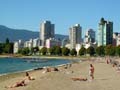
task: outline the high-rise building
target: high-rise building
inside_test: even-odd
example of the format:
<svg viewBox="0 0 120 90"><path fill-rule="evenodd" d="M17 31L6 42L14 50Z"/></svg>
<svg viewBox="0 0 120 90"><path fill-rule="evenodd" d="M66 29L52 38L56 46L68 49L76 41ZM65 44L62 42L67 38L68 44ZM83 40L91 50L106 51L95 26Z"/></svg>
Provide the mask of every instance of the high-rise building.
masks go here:
<svg viewBox="0 0 120 90"><path fill-rule="evenodd" d="M84 41L86 44L89 43L94 43L95 41L95 31L92 29L88 29L85 35Z"/></svg>
<svg viewBox="0 0 120 90"><path fill-rule="evenodd" d="M120 33L116 32L114 32L113 35L113 46L119 46L120 44Z"/></svg>
<svg viewBox="0 0 120 90"><path fill-rule="evenodd" d="M80 44L81 43L82 35L81 37L82 31L82 26L81 28L80 24L76 24L76 25L70 28L69 29L70 34L69 32L69 37L71 48L71 49L76 48L76 44Z"/></svg>
<svg viewBox="0 0 120 90"><path fill-rule="evenodd" d="M46 39L53 38L54 38L54 24L50 24L52 23L49 21L43 21L45 22L41 23L40 30L40 38L42 42L42 46L45 46Z"/></svg>
<svg viewBox="0 0 120 90"><path fill-rule="evenodd" d="M98 46L102 46L100 45L105 46L111 44L112 44L113 36L113 22L103 20L105 19L103 18L102 17L99 24L98 33Z"/></svg>

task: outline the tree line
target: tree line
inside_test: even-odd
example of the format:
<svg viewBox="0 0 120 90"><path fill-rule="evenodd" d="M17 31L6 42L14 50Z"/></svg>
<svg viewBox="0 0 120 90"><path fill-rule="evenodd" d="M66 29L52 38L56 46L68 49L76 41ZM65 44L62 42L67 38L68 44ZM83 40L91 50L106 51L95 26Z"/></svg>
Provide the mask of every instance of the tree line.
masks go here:
<svg viewBox="0 0 120 90"><path fill-rule="evenodd" d="M77 56L77 52L76 49L71 49L71 50L65 47L61 48L60 46L54 46L48 49L45 47L44 47L39 50L39 49L38 47L30 48L32 49L27 48L19 49L19 52L17 52L24 55L28 55L37 54L35 53L42 55L49 55L64 56ZM82 46L78 53L79 56L84 56L88 55L93 56L106 56L104 55L113 56L120 56L120 46L116 46L116 47L112 45L109 45L105 46L100 46L95 48L91 46L90 47L86 49Z"/></svg>
<svg viewBox="0 0 120 90"><path fill-rule="evenodd" d="M71 49L71 50L66 47L61 48L60 46L54 46L48 49L49 48L44 47L39 50L39 48L37 47L27 48L29 47L23 48L18 50L18 54L27 55L37 55L35 54L42 55L50 55L65 56L78 56L76 55L83 56L89 55L92 56L106 56L104 55L113 56L120 56L120 45L118 46L109 45L105 46L100 46L95 48L91 46L88 48L87 49L82 46L78 53L77 53L76 49ZM13 48L14 44L9 42L9 39L7 38L5 43L0 43L0 54L13 54Z"/></svg>
<svg viewBox="0 0 120 90"><path fill-rule="evenodd" d="M5 43L0 43L0 54L13 54L13 43L10 43L8 38L7 38Z"/></svg>

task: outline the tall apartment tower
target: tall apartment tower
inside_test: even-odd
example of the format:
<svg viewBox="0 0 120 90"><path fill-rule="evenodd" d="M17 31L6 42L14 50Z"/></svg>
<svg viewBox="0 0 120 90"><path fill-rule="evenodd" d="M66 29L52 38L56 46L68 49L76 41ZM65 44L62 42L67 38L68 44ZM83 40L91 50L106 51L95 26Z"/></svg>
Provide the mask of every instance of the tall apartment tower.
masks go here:
<svg viewBox="0 0 120 90"><path fill-rule="evenodd" d="M46 39L53 38L54 38L54 31L55 25L53 23L52 25L50 21L43 21L45 22L41 23L40 30L40 38L42 46L45 46L45 43Z"/></svg>
<svg viewBox="0 0 120 90"><path fill-rule="evenodd" d="M82 35L81 37L82 31L82 26L81 28L80 24L76 24L76 25L70 28L69 29L70 34L69 32L69 37L71 48L71 49L76 48L76 44L80 44L82 39Z"/></svg>
<svg viewBox="0 0 120 90"><path fill-rule="evenodd" d="M105 19L103 18L102 17L99 24L98 33L98 46L105 46L111 44L112 44L113 38L113 22L103 20Z"/></svg>
<svg viewBox="0 0 120 90"><path fill-rule="evenodd" d="M85 36L84 40L85 38L84 42L87 44L88 43L94 43L95 41L95 31L92 29L88 29L85 35Z"/></svg>

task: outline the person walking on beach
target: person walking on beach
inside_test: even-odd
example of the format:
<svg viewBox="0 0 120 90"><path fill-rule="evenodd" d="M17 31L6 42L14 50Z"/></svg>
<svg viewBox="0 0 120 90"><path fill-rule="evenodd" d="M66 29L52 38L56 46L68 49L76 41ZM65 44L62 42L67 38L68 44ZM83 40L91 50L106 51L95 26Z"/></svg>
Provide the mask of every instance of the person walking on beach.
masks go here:
<svg viewBox="0 0 120 90"><path fill-rule="evenodd" d="M90 65L89 70L89 75L91 80L95 79L94 78L94 67L91 63Z"/></svg>

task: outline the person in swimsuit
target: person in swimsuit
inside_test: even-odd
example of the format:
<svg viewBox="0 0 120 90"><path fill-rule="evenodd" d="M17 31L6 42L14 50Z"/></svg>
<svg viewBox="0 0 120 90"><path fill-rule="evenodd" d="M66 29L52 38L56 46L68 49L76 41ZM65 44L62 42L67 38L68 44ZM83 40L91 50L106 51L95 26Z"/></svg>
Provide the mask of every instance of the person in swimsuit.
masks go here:
<svg viewBox="0 0 120 90"><path fill-rule="evenodd" d="M89 75L91 80L95 79L94 78L94 67L91 63L90 65L89 70Z"/></svg>

